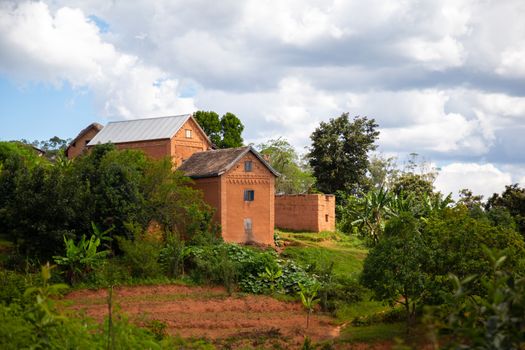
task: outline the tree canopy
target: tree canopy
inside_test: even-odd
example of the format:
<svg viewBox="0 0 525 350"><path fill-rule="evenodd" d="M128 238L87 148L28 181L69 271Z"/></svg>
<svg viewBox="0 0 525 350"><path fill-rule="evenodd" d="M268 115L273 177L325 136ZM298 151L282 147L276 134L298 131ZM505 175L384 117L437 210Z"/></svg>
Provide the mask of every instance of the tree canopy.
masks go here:
<svg viewBox="0 0 525 350"><path fill-rule="evenodd" d="M138 230L145 230L153 219L165 230L191 236L203 231L214 231L211 222L211 208L205 204L198 192L189 186L188 179L182 173L173 171L169 158L158 161L147 158L142 152L133 150L117 150L110 144L96 146L89 154L70 161L60 158L53 162L28 154L24 146L8 143L0 143L0 232L5 233L20 251L47 259L61 248L64 236L78 239L83 234L91 231L93 222L103 229L114 227L115 234L130 238Z"/></svg>
<svg viewBox="0 0 525 350"><path fill-rule="evenodd" d="M306 193L310 191L315 183L315 179L305 164L301 162L299 156L293 146L285 139L280 138L270 140L257 146L258 149L263 156L268 156L270 165L282 175L276 179L275 188L277 193L295 194Z"/></svg>
<svg viewBox="0 0 525 350"><path fill-rule="evenodd" d="M242 133L244 129L244 125L242 123L234 114L229 112L225 114L220 118L216 112L212 111L198 111L194 113L194 117L216 147L221 148L239 147L243 145Z"/></svg>
<svg viewBox="0 0 525 350"><path fill-rule="evenodd" d="M369 163L368 153L377 147L375 143L379 135L375 121L366 117L355 117L351 121L348 113L343 113L340 117L331 119L327 122L321 122L319 127L311 134L312 145L308 154L313 173L317 180L317 188L323 193L334 193L338 191L357 192L366 182L365 178Z"/></svg>

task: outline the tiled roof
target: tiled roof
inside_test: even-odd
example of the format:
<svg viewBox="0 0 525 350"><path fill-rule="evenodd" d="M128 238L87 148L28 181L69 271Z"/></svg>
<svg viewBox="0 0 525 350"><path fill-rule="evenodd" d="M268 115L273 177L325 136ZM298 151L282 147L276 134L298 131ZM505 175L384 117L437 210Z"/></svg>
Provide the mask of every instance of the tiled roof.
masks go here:
<svg viewBox="0 0 525 350"><path fill-rule="evenodd" d="M133 142L140 141L162 139L168 139L174 136L182 126L191 116L189 113L185 115L142 119L137 119L122 121L110 122L89 142L88 146L92 146L97 144Z"/></svg>
<svg viewBox="0 0 525 350"><path fill-rule="evenodd" d="M246 153L251 152L276 176L280 174L272 168L261 156L259 153L250 146L246 146L244 147L213 150L195 153L182 164L178 169L184 172L188 176L194 178L200 178L220 176L226 172L238 162Z"/></svg>

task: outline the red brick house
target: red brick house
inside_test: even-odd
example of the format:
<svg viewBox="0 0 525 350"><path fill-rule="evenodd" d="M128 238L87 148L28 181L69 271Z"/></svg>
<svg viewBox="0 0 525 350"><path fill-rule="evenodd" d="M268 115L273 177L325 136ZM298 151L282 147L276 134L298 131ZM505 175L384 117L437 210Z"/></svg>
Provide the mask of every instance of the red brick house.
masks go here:
<svg viewBox="0 0 525 350"><path fill-rule="evenodd" d="M243 243L252 242L273 245L274 217L274 191L275 177L279 175L251 146L244 147L207 151L194 154L178 168L195 181L195 187L203 191L205 200L216 208L215 220L221 224L224 241Z"/></svg>
<svg viewBox="0 0 525 350"><path fill-rule="evenodd" d="M179 166L182 162L190 157L193 153L208 150L212 148L212 144L208 137L192 116L188 114L184 115L155 118L140 119L112 122L108 123L102 130L95 135L87 145L87 147L93 146L97 144L112 143L119 149L136 149L141 150L151 157L157 159L170 155L175 166Z"/></svg>
<svg viewBox="0 0 525 350"><path fill-rule="evenodd" d="M74 158L81 154L87 149L87 145L100 131L104 127L98 123L92 123L81 131L70 143L66 149L65 154L68 159Z"/></svg>
<svg viewBox="0 0 525 350"><path fill-rule="evenodd" d="M160 158L170 156L174 165L194 180L194 186L203 192L205 201L216 209L214 220L221 225L223 238L227 242L247 243L252 242L273 245L274 217L274 181L278 174L252 147L244 147L220 150L212 150L212 143L202 129L191 115L131 120L109 123L99 131L92 125L82 131L68 148L67 157L72 158L82 153L85 149L98 144L113 143L119 149L140 149L153 158Z"/></svg>

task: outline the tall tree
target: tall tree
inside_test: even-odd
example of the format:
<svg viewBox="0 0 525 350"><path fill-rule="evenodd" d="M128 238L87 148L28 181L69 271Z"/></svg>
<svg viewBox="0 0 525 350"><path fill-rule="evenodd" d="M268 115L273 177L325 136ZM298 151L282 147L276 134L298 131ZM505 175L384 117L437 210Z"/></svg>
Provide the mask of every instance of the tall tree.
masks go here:
<svg viewBox="0 0 525 350"><path fill-rule="evenodd" d="M238 118L232 113L229 112L222 116L221 120L222 142L219 148L241 147L243 143L242 133L244 129L244 126Z"/></svg>
<svg viewBox="0 0 525 350"><path fill-rule="evenodd" d="M269 140L267 143L260 144L257 147L261 154L268 157L269 162L272 167L282 175L276 179L275 188L277 193L295 194L308 192L313 187L315 180L310 170L305 167L300 161L298 154L291 144L287 140L282 138Z"/></svg>
<svg viewBox="0 0 525 350"><path fill-rule="evenodd" d="M375 121L366 117L355 117L350 121L348 113L343 113L340 117L331 119L328 123L324 122L311 134L312 145L309 153L310 163L317 181L317 188L324 193L335 193L336 191L355 192L361 188L366 181L365 177L369 162L367 153L376 149L375 142L379 135Z"/></svg>
<svg viewBox="0 0 525 350"><path fill-rule="evenodd" d="M225 114L220 118L216 112L212 111L198 111L194 113L194 117L216 147L221 148L239 147L243 145L242 133L244 129L244 125L242 123L234 114L229 112Z"/></svg>
<svg viewBox="0 0 525 350"><path fill-rule="evenodd" d="M221 134L221 124L219 115L213 111L197 111L193 115L206 134L207 134L213 144L218 145L222 142Z"/></svg>
<svg viewBox="0 0 525 350"><path fill-rule="evenodd" d="M488 200L486 204L486 209L489 211L494 211L499 208L505 208L513 217L521 234L525 237L525 188L518 187L518 184L513 184L506 187L502 194L493 194Z"/></svg>

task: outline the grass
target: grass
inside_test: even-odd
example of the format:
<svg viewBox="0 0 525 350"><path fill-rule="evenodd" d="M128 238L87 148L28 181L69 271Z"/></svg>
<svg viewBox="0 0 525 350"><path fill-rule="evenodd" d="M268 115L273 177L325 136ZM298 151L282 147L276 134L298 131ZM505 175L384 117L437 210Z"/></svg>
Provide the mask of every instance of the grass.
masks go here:
<svg viewBox="0 0 525 350"><path fill-rule="evenodd" d="M282 254L284 257L291 258L304 267L313 266L326 266L332 262L334 263L334 275L356 278L362 269L363 261L367 254L367 250L358 238L341 234L336 232L306 233L278 232L282 239L289 242Z"/></svg>
<svg viewBox="0 0 525 350"><path fill-rule="evenodd" d="M389 306L377 301L371 301L367 300L351 304L341 305L337 311L336 314L337 319L341 322L348 322L359 316L368 316L385 311L391 310L390 306Z"/></svg>
<svg viewBox="0 0 525 350"><path fill-rule="evenodd" d="M381 341L392 340L395 338L404 338L406 335L406 325L402 322L397 323L379 323L367 326L357 327L347 327L342 330L339 341L341 342L354 343L373 343Z"/></svg>

